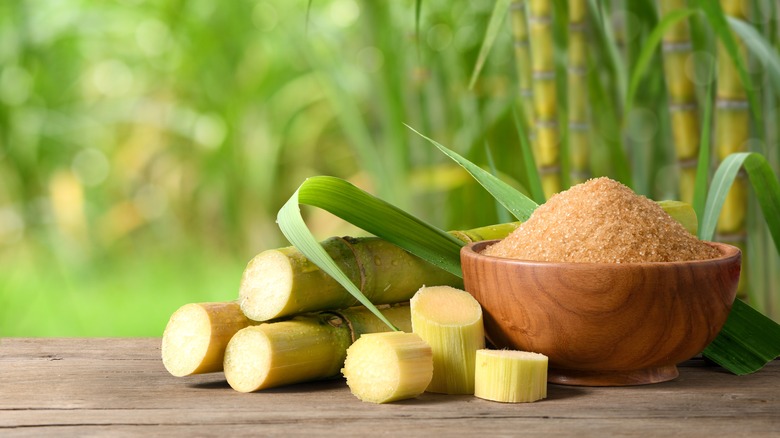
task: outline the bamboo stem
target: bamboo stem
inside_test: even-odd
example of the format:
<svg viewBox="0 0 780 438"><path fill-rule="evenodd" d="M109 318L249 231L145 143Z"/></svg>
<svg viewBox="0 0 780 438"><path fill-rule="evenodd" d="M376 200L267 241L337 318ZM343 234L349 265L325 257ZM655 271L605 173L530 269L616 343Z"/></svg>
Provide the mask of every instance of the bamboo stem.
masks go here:
<svg viewBox="0 0 780 438"><path fill-rule="evenodd" d="M572 184L582 183L590 177L589 154L589 148L590 122L588 112L587 59L587 0L569 0L569 35L568 58L568 99L569 103L568 116L569 138L569 153L571 165L571 178Z"/></svg>
<svg viewBox="0 0 780 438"><path fill-rule="evenodd" d="M670 27L663 37L663 52L664 72L668 93L673 138L680 175L678 192L681 200L689 203L693 201L693 190L695 185L697 161L700 138L700 134L695 87L690 75L686 73L686 65L690 60L692 49L689 25L687 21L680 21ZM665 15L686 8L686 0L659 0L659 7L661 15Z"/></svg>
<svg viewBox="0 0 780 438"><path fill-rule="evenodd" d="M363 334L389 331L388 327L365 308L358 307L335 312L299 315L289 320L251 326L237 332L227 345L224 357L224 370L227 381L236 391L249 392L301 382L323 379L338 376L343 365L348 347ZM402 330L411 331L409 305L399 305L380 309L387 319Z"/></svg>

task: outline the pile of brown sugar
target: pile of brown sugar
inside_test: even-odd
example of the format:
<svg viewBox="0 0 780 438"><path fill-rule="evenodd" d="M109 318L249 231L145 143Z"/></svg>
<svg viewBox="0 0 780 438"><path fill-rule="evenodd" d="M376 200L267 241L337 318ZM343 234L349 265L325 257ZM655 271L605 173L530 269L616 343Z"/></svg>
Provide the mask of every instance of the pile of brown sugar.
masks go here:
<svg viewBox="0 0 780 438"><path fill-rule="evenodd" d="M718 250L699 240L663 210L657 203L636 194L629 188L606 177L592 179L553 196L544 204L537 208L528 220L503 240L487 248L483 253L487 255L535 261L613 263L650 262L664 262L709 259L720 256Z"/></svg>

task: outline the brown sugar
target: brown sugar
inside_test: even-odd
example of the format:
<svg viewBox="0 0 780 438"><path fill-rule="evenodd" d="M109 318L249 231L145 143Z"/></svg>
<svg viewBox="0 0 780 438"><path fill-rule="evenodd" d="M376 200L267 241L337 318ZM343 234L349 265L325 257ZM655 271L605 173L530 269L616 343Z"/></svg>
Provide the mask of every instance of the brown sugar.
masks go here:
<svg viewBox="0 0 780 438"><path fill-rule="evenodd" d="M482 254L494 256L539 261L609 263L664 262L709 259L720 256L718 250L699 240L663 210L657 203L636 194L629 188L606 177L592 179L553 196L544 204L538 207L527 221L503 240L487 248Z"/></svg>

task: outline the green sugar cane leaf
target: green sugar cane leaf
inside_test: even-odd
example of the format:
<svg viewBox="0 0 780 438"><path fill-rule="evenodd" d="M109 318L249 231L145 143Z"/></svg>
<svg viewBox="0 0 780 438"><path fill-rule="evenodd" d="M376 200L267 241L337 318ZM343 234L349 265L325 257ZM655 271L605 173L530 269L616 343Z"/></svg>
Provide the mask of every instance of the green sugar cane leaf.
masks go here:
<svg viewBox="0 0 780 438"><path fill-rule="evenodd" d="M510 4L510 0L499 0L495 2L486 31L474 69L472 73L468 88L472 89L487 59L488 54L492 48L499 33Z"/></svg>
<svg viewBox="0 0 780 438"><path fill-rule="evenodd" d="M725 325L714 341L701 352L704 356L737 375L749 374L759 370L769 362L780 356L780 326L741 300L736 300L734 303Z"/></svg>
<svg viewBox="0 0 780 438"><path fill-rule="evenodd" d="M644 42L640 53L637 59L633 72L631 73L625 105L625 110L627 114L632 107L635 96L641 80L648 68L658 46L661 42L664 35L668 29L680 21L686 19L697 12L695 9L679 9L671 12L665 15L658 23Z"/></svg>
<svg viewBox="0 0 780 438"><path fill-rule="evenodd" d="M513 111L514 122L519 137L525 172L528 182L529 189L534 201L539 204L545 202L545 196L542 185L541 180L537 166L536 166L532 148L524 130L522 123L516 111Z"/></svg>
<svg viewBox="0 0 780 438"><path fill-rule="evenodd" d="M611 65L610 66L615 76L617 92L620 95L619 102L625 102L625 94L628 88L627 69L611 27L605 17L609 17L607 2L596 0L588 0L589 10L591 11L591 15L597 18L597 32L602 40Z"/></svg>
<svg viewBox="0 0 780 438"><path fill-rule="evenodd" d="M704 355L735 374L747 374L759 370L769 361L780 355L780 325L753 309L748 304L736 300L724 327L719 335L704 351ZM712 240L719 215L726 197L740 169L745 169L773 239L776 249L780 252L780 184L769 163L761 154L748 152L731 154L724 159L713 177L700 230L699 237L703 240Z"/></svg>
<svg viewBox="0 0 780 438"><path fill-rule="evenodd" d="M494 176L498 176L498 170L495 164L491 149L488 143L486 141L485 145L485 149L489 167L491 172ZM511 221L511 218L507 210L505 209L496 201L496 209L497 217L500 223L506 223Z"/></svg>
<svg viewBox="0 0 780 438"><path fill-rule="evenodd" d="M743 21L733 17L727 17L728 23L745 44L749 51L754 55L755 59L763 63L768 76L772 83L775 92L780 94L780 57L776 49L751 25Z"/></svg>
<svg viewBox="0 0 780 438"><path fill-rule="evenodd" d="M390 327L394 328L391 324L350 280L325 251L308 229L302 217L299 205L309 205L323 209L387 241L403 248L415 255L457 276L462 276L460 265L459 252L464 243L451 235L416 218L398 208L367 193L348 182L334 177L321 176L307 179L278 212L277 222L284 236L303 254L311 261L336 280L354 297Z"/></svg>
<svg viewBox="0 0 780 438"><path fill-rule="evenodd" d="M707 90L704 106L698 158L694 189L693 206L699 221L698 226L701 228L706 202L707 192L707 188L709 180L710 153L710 140L712 121L713 93L714 88L711 82Z"/></svg>
<svg viewBox="0 0 780 438"><path fill-rule="evenodd" d="M741 55L737 41L731 31L731 28L725 14L718 1L708 0L698 0L695 4L703 11L711 27L729 54L737 69L740 78L747 94L750 107L755 118L757 126L762 126L762 116L760 107L758 103L757 93L755 88L748 73L745 60Z"/></svg>
<svg viewBox="0 0 780 438"><path fill-rule="evenodd" d="M532 200L520 192L490 173L453 151L445 147L436 141L429 138L407 125L406 126L411 130L433 144L441 151L460 165L465 169L500 203L516 217L519 221L526 221L538 205Z"/></svg>

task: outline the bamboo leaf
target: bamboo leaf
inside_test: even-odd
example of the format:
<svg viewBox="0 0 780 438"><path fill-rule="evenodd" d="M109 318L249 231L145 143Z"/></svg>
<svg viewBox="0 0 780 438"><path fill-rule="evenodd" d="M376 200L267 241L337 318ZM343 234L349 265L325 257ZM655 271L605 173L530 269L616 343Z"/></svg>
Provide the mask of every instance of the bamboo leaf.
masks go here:
<svg viewBox="0 0 780 438"><path fill-rule="evenodd" d="M500 31L510 3L510 0L498 0L495 3L480 50L469 84L469 89L472 89L484 65L488 55Z"/></svg>
<svg viewBox="0 0 780 438"><path fill-rule="evenodd" d="M664 35L668 29L680 21L686 19L698 11L691 9L678 9L667 14L658 23L643 43L641 52L638 57L633 71L630 78L625 105L625 111L627 112L632 108L634 99L640 82L652 59L658 46L661 42Z"/></svg>
<svg viewBox="0 0 780 438"><path fill-rule="evenodd" d="M424 135L407 125L406 126L411 130L434 145L441 151L460 165L470 173L488 192L520 221L526 221L533 211L538 206L534 201L488 172L463 157Z"/></svg>
<svg viewBox="0 0 780 438"><path fill-rule="evenodd" d="M698 0L696 3L699 9L703 11L715 33L726 49L735 65L747 93L749 103L757 125L762 126L762 114L758 101L755 88L748 73L745 61L740 52L737 41L732 33L725 14L718 1L706 0Z"/></svg>
<svg viewBox="0 0 780 438"><path fill-rule="evenodd" d="M708 87L704 104L704 112L702 122L697 169L695 180L694 191L693 206L699 221L699 228L701 228L706 203L707 191L707 187L709 180L710 154L710 140L712 121L713 93L714 88L711 82Z"/></svg>
<svg viewBox="0 0 780 438"><path fill-rule="evenodd" d="M307 179L284 205L277 215L277 222L284 236L311 261L335 279L361 303L374 313L381 320L392 327L390 323L348 278L322 247L308 229L302 218L299 205L303 204L321 208L357 226L407 250L417 256L456 275L461 276L459 252L464 243L451 235L416 218L398 208L367 193L348 182L334 177L320 176Z"/></svg>
<svg viewBox="0 0 780 438"><path fill-rule="evenodd" d="M530 143L524 131L522 123L516 111L513 114L515 126L519 137L524 165L525 174L528 181L529 189L534 200L540 204L545 202L545 196L542 185L541 180Z"/></svg>

